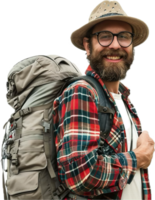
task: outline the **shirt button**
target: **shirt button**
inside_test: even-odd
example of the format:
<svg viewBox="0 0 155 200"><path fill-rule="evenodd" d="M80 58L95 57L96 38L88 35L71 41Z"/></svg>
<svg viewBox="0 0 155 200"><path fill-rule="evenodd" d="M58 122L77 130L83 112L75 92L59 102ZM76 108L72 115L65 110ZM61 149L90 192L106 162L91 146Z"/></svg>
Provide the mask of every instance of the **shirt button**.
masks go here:
<svg viewBox="0 0 155 200"><path fill-rule="evenodd" d="M127 178L120 178L119 183L119 187L121 190L124 189L127 183Z"/></svg>

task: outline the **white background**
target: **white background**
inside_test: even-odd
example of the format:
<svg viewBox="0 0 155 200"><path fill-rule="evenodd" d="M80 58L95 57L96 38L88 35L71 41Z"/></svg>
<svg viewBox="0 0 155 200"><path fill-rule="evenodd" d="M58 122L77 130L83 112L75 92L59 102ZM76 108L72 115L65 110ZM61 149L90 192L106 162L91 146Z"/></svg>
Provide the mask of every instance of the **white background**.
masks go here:
<svg viewBox="0 0 155 200"><path fill-rule="evenodd" d="M6 58L0 58L4 72L1 76L1 83L6 80L6 71L14 63L26 57L38 54L57 54L62 53L66 57L68 54L68 43L71 32L88 21L87 17L80 17L80 15L89 15L92 7L101 1L59 1L61 2L53 1L1 1L1 5L0 20L4 46L5 48ZM132 68L124 82L127 84L138 84L142 82L146 85L155 85L155 65L133 65ZM135 59L134 64L155 64L155 58L146 58L146 43L155 43L155 23L149 23L150 33L149 38L141 45L135 48ZM119 1L126 12L155 12L155 1ZM128 15L137 17L145 21L148 20L155 20L155 13L128 13ZM79 17L13 17L13 15L79 15ZM78 50L79 58L71 58L71 60L76 63L84 63L84 58L80 55L84 52ZM153 194L152 199L155 199L155 186L151 185ZM149 169L155 169L155 161L154 159ZM155 135L155 130L150 130L150 135ZM3 17L3 15L11 15L11 17ZM6 107L8 113L11 108ZM73 52L75 52L75 48L73 48Z"/></svg>

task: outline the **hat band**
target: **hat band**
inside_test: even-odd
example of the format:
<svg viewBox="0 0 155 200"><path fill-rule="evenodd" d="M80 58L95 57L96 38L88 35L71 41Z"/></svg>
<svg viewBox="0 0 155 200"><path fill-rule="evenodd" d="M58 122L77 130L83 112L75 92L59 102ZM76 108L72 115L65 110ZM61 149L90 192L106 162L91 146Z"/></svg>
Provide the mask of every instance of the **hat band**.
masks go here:
<svg viewBox="0 0 155 200"><path fill-rule="evenodd" d="M99 17L98 18L98 19L104 17L111 16L115 16L118 15L116 16L122 15L124 14L114 13L110 13L108 14L103 15Z"/></svg>

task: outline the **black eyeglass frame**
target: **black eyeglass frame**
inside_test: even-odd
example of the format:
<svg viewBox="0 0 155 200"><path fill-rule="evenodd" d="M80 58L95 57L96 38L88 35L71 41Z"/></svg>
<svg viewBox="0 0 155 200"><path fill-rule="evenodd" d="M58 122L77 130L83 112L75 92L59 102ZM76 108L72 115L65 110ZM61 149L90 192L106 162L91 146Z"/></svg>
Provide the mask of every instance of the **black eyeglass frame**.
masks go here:
<svg viewBox="0 0 155 200"><path fill-rule="evenodd" d="M117 36L117 40L120 46L124 48L126 48L130 46L133 42L134 33L133 33L126 31L122 31L117 34L115 34L109 31L99 31L101 32L97 32L90 35L92 36L96 35L97 37L98 42L101 46L106 47L110 46L112 43L114 39L114 36ZM99 41L99 34L103 32L108 32L112 34L113 38L110 44L105 46L101 45ZM123 46L119 43L118 39L118 35L121 33L130 33L132 37L131 43L127 46Z"/></svg>

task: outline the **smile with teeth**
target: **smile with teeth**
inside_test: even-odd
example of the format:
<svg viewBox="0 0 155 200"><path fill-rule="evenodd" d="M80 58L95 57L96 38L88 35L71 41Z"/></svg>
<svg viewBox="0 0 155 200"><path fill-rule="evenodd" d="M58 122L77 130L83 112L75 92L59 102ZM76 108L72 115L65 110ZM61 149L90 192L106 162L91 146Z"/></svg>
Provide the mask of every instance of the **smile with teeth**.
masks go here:
<svg viewBox="0 0 155 200"><path fill-rule="evenodd" d="M122 58L119 56L106 56L107 59L112 60L120 60Z"/></svg>

